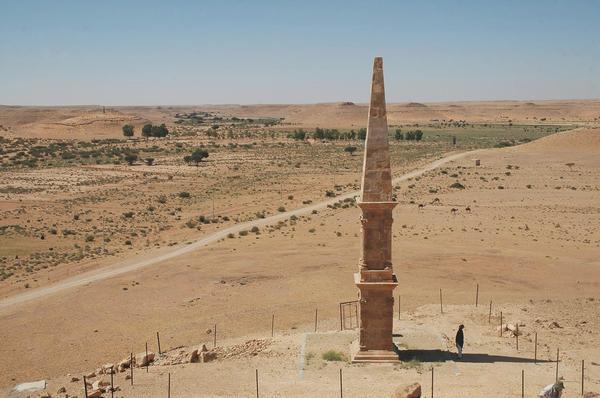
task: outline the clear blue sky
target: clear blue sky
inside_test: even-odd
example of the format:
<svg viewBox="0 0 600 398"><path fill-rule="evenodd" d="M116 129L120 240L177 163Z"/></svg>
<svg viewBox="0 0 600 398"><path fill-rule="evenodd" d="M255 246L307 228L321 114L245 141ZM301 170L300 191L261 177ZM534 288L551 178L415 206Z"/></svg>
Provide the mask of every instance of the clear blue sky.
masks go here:
<svg viewBox="0 0 600 398"><path fill-rule="evenodd" d="M600 1L484 1L351 1L285 1L176 1L0 0L0 104L96 104L115 105L138 104L299 103L343 101L365 102L368 98L372 57L383 56L388 102L500 99L600 98Z"/></svg>

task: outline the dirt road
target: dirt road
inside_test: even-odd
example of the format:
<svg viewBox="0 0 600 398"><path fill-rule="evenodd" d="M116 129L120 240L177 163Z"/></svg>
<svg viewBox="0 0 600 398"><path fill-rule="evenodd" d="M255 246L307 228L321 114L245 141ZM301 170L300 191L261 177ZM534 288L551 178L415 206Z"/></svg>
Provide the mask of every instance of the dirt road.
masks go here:
<svg viewBox="0 0 600 398"><path fill-rule="evenodd" d="M192 252L226 237L231 233L236 234L241 231L249 229L255 226L259 227L276 223L281 220L285 220L293 215L297 216L309 214L314 210L322 209L341 200L358 195L360 191L353 191L319 203L270 216L265 218L237 224L216 232L190 243L171 247L139 257L126 260L112 266L99 269L66 279L55 284L5 298L0 301L0 311L21 303L42 298L72 288L85 285L141 269L150 266L155 265L178 256ZM450 162L481 152L483 150L476 150L449 155L434 161L423 167L398 177L393 180L395 184L410 178L414 178Z"/></svg>

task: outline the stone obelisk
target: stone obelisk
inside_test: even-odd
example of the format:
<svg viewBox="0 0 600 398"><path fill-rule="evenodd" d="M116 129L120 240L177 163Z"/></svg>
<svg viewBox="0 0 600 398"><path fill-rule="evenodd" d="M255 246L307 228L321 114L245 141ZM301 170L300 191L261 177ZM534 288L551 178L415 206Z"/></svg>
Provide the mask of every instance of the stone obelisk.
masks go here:
<svg viewBox="0 0 600 398"><path fill-rule="evenodd" d="M397 284L397 279L393 272L391 257L392 221L392 211L396 204L392 198L392 185L383 73L383 59L377 56L374 60L367 133L365 144L361 197L358 204L362 211L362 249L358 272L354 276L356 285L360 291L360 320L359 351L353 356L353 362L399 362L398 357L394 350L392 336L393 330L393 291Z"/></svg>

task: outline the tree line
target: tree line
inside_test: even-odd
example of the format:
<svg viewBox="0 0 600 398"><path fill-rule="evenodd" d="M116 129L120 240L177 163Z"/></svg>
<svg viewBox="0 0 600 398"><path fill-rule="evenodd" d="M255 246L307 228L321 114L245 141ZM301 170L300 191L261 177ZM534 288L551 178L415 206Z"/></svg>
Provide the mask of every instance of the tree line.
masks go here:
<svg viewBox="0 0 600 398"><path fill-rule="evenodd" d="M318 140L358 140L363 141L366 139L367 129L365 128L358 129L358 131L352 130L348 132L341 132L336 129L325 129L317 127L313 132L308 132L302 129L296 130L288 134L288 138L290 138L298 141L302 141L311 138ZM396 129L393 136L395 140L420 141L423 137L423 131L419 129L415 130L411 130L404 132L400 129Z"/></svg>
<svg viewBox="0 0 600 398"><path fill-rule="evenodd" d="M166 137L169 133L169 131L165 124L156 125L149 123L143 126L141 130L141 135L146 138L153 137L161 138ZM135 128L132 124L127 124L122 127L123 135L126 137L133 137L135 132Z"/></svg>

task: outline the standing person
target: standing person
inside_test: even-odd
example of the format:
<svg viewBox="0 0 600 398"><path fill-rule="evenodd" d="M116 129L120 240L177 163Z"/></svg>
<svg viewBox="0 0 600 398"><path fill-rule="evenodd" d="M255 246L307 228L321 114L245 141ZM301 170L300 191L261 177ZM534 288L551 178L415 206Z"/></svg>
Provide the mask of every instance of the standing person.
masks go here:
<svg viewBox="0 0 600 398"><path fill-rule="evenodd" d="M462 352L464 344L464 334L463 329L464 331L464 326L465 325L461 324L458 329L455 340L458 353L458 357L460 360L463 356Z"/></svg>

